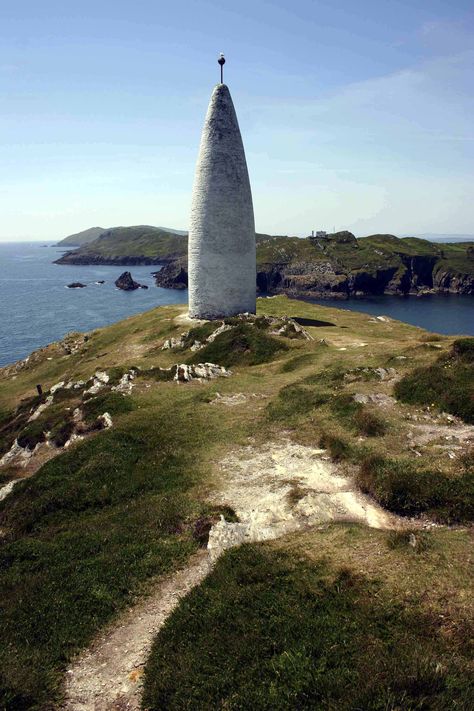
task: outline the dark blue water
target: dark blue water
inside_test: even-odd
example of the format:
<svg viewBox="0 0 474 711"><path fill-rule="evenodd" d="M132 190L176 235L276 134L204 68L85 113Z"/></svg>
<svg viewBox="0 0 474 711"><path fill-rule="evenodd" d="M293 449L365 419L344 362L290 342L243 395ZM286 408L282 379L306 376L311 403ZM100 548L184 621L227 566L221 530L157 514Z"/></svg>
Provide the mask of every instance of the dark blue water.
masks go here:
<svg viewBox="0 0 474 711"><path fill-rule="evenodd" d="M385 295L361 299L354 299L346 301L310 299L311 303L334 306L338 308L367 313L375 316L385 315L397 320L412 324L433 332L449 335L474 335L474 296L442 295L432 295L420 297L402 297Z"/></svg>
<svg viewBox="0 0 474 711"><path fill-rule="evenodd" d="M160 305L187 302L187 292L162 289L155 286L151 271L158 269L152 266L135 267L85 266L57 265L52 263L61 253L57 248L36 243L2 243L0 247L0 366L25 357L34 349L61 338L69 331L86 331L109 324L126 317ZM321 304L379 315L386 315L440 333L449 334L474 335L474 297L438 296L405 299L396 297L383 296L369 299L346 301L314 301ZM115 289L114 282L124 269L129 269L136 280L149 286L148 290L126 292ZM86 284L88 288L71 290L64 287L75 280ZM106 283L98 286L93 282L104 279Z"/></svg>
<svg viewBox="0 0 474 711"><path fill-rule="evenodd" d="M88 331L160 305L187 302L187 291L168 290L156 287L151 273L159 268L154 266L129 267L56 265L51 262L62 254L59 249L51 246L43 247L41 243L0 243L0 366L23 358L33 350L61 338L70 331ZM130 270L135 280L148 286L148 290L141 289L129 292L116 289L114 282L124 270ZM88 285L82 289L66 289L66 285L76 280ZM99 280L106 280L104 285L94 284Z"/></svg>

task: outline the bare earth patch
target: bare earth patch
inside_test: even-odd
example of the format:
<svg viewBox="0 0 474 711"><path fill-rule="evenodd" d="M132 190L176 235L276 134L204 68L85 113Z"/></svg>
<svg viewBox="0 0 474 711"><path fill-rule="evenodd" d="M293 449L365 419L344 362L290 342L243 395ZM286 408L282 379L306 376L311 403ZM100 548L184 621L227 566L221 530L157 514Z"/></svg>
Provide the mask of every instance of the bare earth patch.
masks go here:
<svg viewBox="0 0 474 711"><path fill-rule="evenodd" d="M359 491L351 478L340 474L336 465L329 461L324 450L295 444L288 440L278 443L270 443L260 448L249 446L236 451L225 458L221 464L224 471L222 489L217 498L219 503L230 505L237 512L239 523L229 523L222 520L213 527L210 533L209 544L211 559L215 560L225 549L244 542L267 540L277 538L290 532L331 521L357 521L376 528L395 528L398 524L398 519L387 512Z"/></svg>

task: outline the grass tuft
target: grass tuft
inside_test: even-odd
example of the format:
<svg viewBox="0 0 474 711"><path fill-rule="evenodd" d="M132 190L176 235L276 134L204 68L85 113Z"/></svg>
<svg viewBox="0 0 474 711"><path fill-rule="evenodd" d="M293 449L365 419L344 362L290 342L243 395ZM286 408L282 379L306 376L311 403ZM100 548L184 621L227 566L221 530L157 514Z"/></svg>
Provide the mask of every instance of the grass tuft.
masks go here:
<svg viewBox="0 0 474 711"><path fill-rule="evenodd" d="M252 366L273 360L279 352L288 350L288 346L281 341L266 334L260 329L245 323L238 323L229 330L220 334L211 342L197 352L189 359L188 363L211 362L226 367L231 367L237 365L243 365Z"/></svg>
<svg viewBox="0 0 474 711"><path fill-rule="evenodd" d="M401 515L412 515L427 513L442 523L460 523L474 520L474 471L468 470L457 476L450 477L438 470L419 465L411 459L401 458L397 459L372 456L363 460L357 476L357 482L361 489L372 496L383 506Z"/></svg>
<svg viewBox="0 0 474 711"><path fill-rule="evenodd" d="M452 350L448 355L442 354L434 364L417 368L407 375L395 385L395 394L401 401L412 404L434 405L442 410L458 416L469 423L474 423L474 338L455 340Z"/></svg>

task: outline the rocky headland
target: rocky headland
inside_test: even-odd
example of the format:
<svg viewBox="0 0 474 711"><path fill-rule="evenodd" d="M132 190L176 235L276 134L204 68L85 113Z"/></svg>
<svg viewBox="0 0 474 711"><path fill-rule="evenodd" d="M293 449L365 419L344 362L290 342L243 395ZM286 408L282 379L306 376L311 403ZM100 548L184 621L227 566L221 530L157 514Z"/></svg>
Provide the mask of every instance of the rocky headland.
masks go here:
<svg viewBox="0 0 474 711"><path fill-rule="evenodd" d="M385 294L422 296L430 293L474 295L474 242L439 244L416 238L398 238L392 235L374 235L357 239L348 231L331 234L324 238L303 238L257 234L257 271L256 288L259 293L274 294L283 293L294 297L343 299ZM187 237L153 227L143 226L108 230L94 241L62 256L57 262L61 264L154 265L164 267L154 275L157 285L166 288L187 289Z"/></svg>
<svg viewBox="0 0 474 711"><path fill-rule="evenodd" d="M295 670L301 662L310 693L329 696L331 708L340 708L342 678L344 698L357 699L357 708L387 708L387 678L398 680L392 708L471 708L472 560L474 404L473 400L474 339L440 336L390 319L278 297L258 300L258 312L216 321L189 320L185 305L160 307L87 334L73 333L0 371L0 596L2 611L0 706L7 709L97 709L184 708L178 696L182 687L198 708L262 708L252 689L263 698L283 668L278 694L296 708L308 706ZM329 688L320 673L322 658L337 672ZM212 674L202 674L202 658L212 659ZM228 674L238 663L246 677Z"/></svg>
<svg viewBox="0 0 474 711"><path fill-rule="evenodd" d="M277 237L259 241L257 252L257 277L256 284L258 293L275 294L283 293L295 297L343 299L385 294L422 296L435 293L456 294L474 294L474 246L469 244L443 246L417 239L399 239L390 235L363 238L358 240L350 232L341 232L319 241ZM183 257L166 264L155 276L157 285L166 288L185 288L187 284L187 259ZM309 243L310 249L302 250L305 254L292 253L287 247L301 246L296 241ZM308 253L312 247L314 254Z"/></svg>

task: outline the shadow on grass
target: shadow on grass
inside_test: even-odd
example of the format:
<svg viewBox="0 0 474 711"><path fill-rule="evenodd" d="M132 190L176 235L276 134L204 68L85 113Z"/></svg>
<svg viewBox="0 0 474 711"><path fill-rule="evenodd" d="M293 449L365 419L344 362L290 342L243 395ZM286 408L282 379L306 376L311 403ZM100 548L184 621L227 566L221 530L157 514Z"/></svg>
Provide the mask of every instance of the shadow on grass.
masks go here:
<svg viewBox="0 0 474 711"><path fill-rule="evenodd" d="M293 317L293 320L297 322L300 325L304 327L336 327L336 324L331 322L314 319L302 317Z"/></svg>

